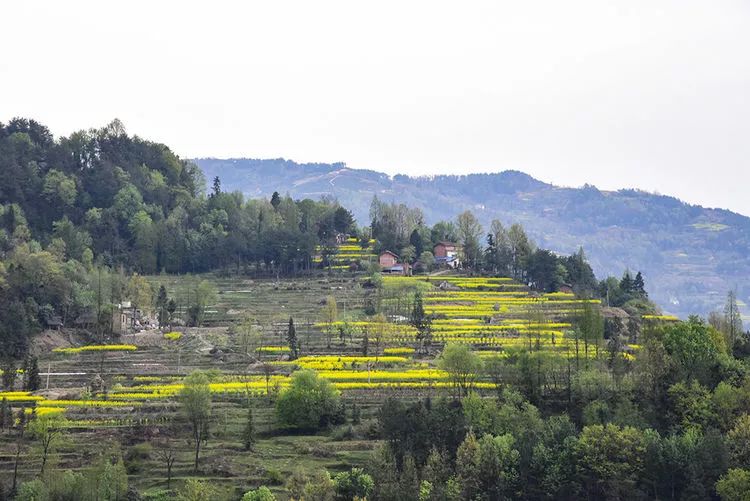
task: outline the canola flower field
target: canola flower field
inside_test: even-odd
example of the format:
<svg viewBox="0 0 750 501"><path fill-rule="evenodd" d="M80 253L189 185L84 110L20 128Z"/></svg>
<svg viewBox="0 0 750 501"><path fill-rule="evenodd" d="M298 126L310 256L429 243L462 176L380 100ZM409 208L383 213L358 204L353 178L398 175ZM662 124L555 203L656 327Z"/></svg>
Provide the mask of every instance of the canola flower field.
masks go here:
<svg viewBox="0 0 750 501"><path fill-rule="evenodd" d="M445 342L469 343L482 359L501 357L527 350L555 357L598 357L598 349L583 353L576 337L573 318L588 303L595 307L596 301L584 301L566 293L534 294L522 285L507 278L449 276L429 277L389 277L384 277L385 287L395 287L406 294L411 287L422 294L425 313L430 317L429 333L433 356ZM320 337L327 330L346 329L354 345L359 346L367 336L371 349L367 355L351 353L307 353L295 360L289 360L290 348L282 344L269 344L258 347L258 352L271 358L264 364L272 370L264 375L257 370L248 373L222 372L214 375L209 389L217 398L231 401L277 393L289 385L291 376L296 370L309 369L316 371L340 391L379 392L402 389L415 391L448 390L454 386L449 374L437 368L434 357L420 358L418 331L402 316L376 321L358 313L343 320L314 323ZM136 374L113 376L109 387L102 391L83 392L77 399L71 395L18 391L0 392L0 398L12 406L38 415L61 414L66 416L70 428L89 428L130 425L145 409L175 408L185 372L156 374L145 368ZM109 352L118 353L117 364L127 364L129 358L153 353L157 358L172 357L195 340L195 334L179 329L162 334L163 346L142 348L133 344L98 344L53 350L56 354L75 355L74 366L91 367L100 362L99 354ZM473 386L479 390L493 390L495 383L479 379ZM673 322L673 317L655 315L645 319L656 322ZM623 357L632 361L639 348L633 344ZM151 366L134 360L133 365Z"/></svg>

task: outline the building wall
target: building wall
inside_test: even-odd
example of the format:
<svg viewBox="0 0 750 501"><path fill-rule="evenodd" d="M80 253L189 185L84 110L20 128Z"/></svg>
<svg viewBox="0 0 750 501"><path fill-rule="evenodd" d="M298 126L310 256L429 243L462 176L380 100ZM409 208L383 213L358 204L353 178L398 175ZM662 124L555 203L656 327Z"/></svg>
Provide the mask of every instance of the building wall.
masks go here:
<svg viewBox="0 0 750 501"><path fill-rule="evenodd" d="M447 246L443 244L439 244L435 246L433 253L435 257L451 257L457 255L457 250L455 246Z"/></svg>
<svg viewBox="0 0 750 501"><path fill-rule="evenodd" d="M393 256L389 254L381 254L379 258L379 262L380 266L385 267L391 267L397 264L397 259Z"/></svg>

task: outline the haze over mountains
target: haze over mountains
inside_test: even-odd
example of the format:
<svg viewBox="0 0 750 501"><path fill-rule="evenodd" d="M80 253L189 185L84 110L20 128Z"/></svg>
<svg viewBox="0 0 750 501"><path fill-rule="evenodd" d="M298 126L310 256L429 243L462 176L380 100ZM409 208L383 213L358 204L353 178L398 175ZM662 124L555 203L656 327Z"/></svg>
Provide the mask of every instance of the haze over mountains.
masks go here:
<svg viewBox="0 0 750 501"><path fill-rule="evenodd" d="M634 190L602 191L592 186L568 188L548 184L517 171L459 176L443 175L428 177L391 176L370 170L351 169L342 163L327 164L317 163L299 164L285 159L221 159L205 158L195 160L209 181L219 175L224 191L240 191L251 197L269 197L275 190L299 198L334 197L352 211L360 224L367 224L371 198L402 203L423 209L428 224L451 219L466 209L472 210L486 227L496 218L507 224L521 222L538 245L563 253L572 253L582 244L597 275L620 274L625 268L644 271L650 296L667 312L683 316L693 313L705 314L722 307L727 291L736 287L739 299L750 303L750 218L730 211L686 204L676 198ZM748 313L743 303L743 313Z"/></svg>

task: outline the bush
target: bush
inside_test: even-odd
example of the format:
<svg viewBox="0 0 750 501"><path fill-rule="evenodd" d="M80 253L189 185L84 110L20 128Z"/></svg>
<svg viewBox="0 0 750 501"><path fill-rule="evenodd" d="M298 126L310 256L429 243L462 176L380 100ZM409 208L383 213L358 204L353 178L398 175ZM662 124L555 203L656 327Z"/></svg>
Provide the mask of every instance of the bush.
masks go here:
<svg viewBox="0 0 750 501"><path fill-rule="evenodd" d="M293 374L290 386L282 392L277 401L276 408L277 417L281 425L301 430L316 430L333 424L337 424L343 421L343 415L339 392L326 380L319 378L316 372L309 370L301 370Z"/></svg>
<svg viewBox="0 0 750 501"><path fill-rule="evenodd" d="M336 495L336 499L340 501L351 501L355 499L366 499L374 491L374 482L371 476L367 474L360 468L354 468L350 471L337 474L334 478L334 483Z"/></svg>
<svg viewBox="0 0 750 501"><path fill-rule="evenodd" d="M242 498L242 501L277 501L275 496L267 487L263 486L258 489L245 493Z"/></svg>

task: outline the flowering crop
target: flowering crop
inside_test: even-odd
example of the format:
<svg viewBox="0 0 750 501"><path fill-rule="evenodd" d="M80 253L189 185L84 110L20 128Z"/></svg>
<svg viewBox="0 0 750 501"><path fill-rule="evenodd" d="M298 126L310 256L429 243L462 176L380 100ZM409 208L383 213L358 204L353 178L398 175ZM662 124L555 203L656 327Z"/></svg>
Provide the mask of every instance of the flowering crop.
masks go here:
<svg viewBox="0 0 750 501"><path fill-rule="evenodd" d="M90 351L134 351L138 348L134 345L120 344L121 345L112 344L110 345L91 345L79 347L63 348L57 348L53 349L53 352L63 353L68 354L85 352Z"/></svg>
<svg viewBox="0 0 750 501"><path fill-rule="evenodd" d="M169 332L164 334L164 338L171 341L175 341L179 340L182 336L182 333L178 331L173 331L175 332Z"/></svg>

